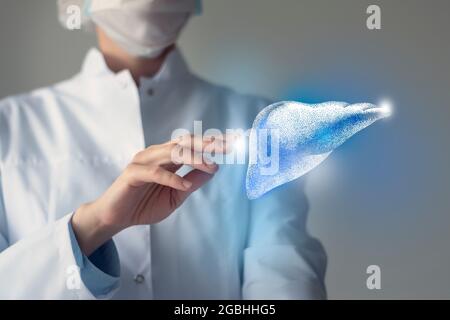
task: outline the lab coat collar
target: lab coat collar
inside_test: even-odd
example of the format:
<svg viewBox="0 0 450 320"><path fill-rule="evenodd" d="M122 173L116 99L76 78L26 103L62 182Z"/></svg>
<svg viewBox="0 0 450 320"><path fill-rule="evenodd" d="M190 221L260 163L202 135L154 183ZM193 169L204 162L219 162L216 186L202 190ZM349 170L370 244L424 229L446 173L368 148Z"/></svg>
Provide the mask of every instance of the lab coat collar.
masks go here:
<svg viewBox="0 0 450 320"><path fill-rule="evenodd" d="M144 86L148 83L163 82L172 80L183 79L191 75L190 71L187 64L178 48L176 48L167 55L166 59L161 68L156 75L150 78L140 78L141 82ZM83 74L93 76L97 76L122 77L124 73L130 74L128 70L124 70L116 74L109 69L101 52L96 48L91 48L87 54L83 64L82 71Z"/></svg>

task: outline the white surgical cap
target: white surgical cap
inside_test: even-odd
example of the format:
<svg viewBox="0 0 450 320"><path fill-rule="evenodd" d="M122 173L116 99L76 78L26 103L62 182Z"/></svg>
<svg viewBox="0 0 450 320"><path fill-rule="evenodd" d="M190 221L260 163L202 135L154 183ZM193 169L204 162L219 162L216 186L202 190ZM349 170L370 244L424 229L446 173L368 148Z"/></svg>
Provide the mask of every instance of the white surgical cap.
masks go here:
<svg viewBox="0 0 450 320"><path fill-rule="evenodd" d="M61 24L66 28L68 19L77 11L81 14L81 25L84 30L92 30L94 25L90 17L89 11L94 10L101 10L116 9L122 6L132 6L137 3L145 1L148 2L149 9L152 9L155 13L157 11L166 13L175 12L191 12L194 14L200 14L202 10L202 5L201 0L57 0L58 8L58 17ZM192 8L196 8L193 13Z"/></svg>

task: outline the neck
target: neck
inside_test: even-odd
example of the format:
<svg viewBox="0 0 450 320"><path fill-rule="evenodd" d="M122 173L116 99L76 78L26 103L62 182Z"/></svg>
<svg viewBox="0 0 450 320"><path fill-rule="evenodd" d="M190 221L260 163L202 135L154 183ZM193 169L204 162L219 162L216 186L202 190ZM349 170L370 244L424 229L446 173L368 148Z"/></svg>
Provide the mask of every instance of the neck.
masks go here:
<svg viewBox="0 0 450 320"><path fill-rule="evenodd" d="M139 79L143 77L148 78L154 76L159 71L167 56L175 47L173 44L164 50L162 54L155 58L150 58L136 57L132 56L113 42L100 28L97 28L98 41L100 49L105 59L107 65L110 70L117 73L123 70L129 70L136 84L139 85Z"/></svg>

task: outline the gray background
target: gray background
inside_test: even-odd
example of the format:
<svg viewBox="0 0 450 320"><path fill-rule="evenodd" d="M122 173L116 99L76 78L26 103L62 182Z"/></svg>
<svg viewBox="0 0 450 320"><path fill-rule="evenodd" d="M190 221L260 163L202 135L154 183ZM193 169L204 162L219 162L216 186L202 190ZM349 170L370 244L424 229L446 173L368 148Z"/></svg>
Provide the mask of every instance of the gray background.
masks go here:
<svg viewBox="0 0 450 320"><path fill-rule="evenodd" d="M421 1L309 0L204 0L204 15L192 19L181 39L180 44L193 70L212 81L228 85L242 92L259 94L276 99L294 98L309 102L328 100L365 101L375 102L388 97L395 105L393 118L378 123L353 138L332 155L330 159L308 176L307 192L311 200L310 231L323 241L329 256L327 283L330 298L360 298L364 299L393 298L450 298L450 172L449 168L450 102L450 0ZM57 24L55 0L1 0L0 19L0 97L15 94L64 79L78 71L85 51L94 44L95 38L82 32L66 32ZM380 4L382 11L382 31L368 31L365 25L368 4ZM371 263L381 266L381 290L370 291L366 287L366 269Z"/></svg>

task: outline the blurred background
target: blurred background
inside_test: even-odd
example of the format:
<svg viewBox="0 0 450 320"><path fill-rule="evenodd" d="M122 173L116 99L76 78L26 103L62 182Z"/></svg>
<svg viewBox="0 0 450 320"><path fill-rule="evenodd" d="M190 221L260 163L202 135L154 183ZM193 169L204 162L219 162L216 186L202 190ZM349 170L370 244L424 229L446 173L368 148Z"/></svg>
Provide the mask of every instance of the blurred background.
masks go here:
<svg viewBox="0 0 450 320"><path fill-rule="evenodd" d="M450 0L375 1L357 0L203 0L203 15L193 18L180 39L180 46L193 70L208 80L229 86L241 92L262 95L276 100L294 99L306 102L333 100L378 102L389 98L395 106L392 118L377 123L354 137L332 154L330 158L306 177L310 207L309 230L324 243L329 259L326 281L330 299L395 299L399 298L450 299L450 51ZM87 49L96 44L93 36L81 31L66 31L58 25L55 0L0 0L0 97L16 94L63 80L78 72ZM366 26L366 9L371 3L381 6L381 30L368 30ZM368 290L366 286L366 268L373 263L381 267L381 290Z"/></svg>

